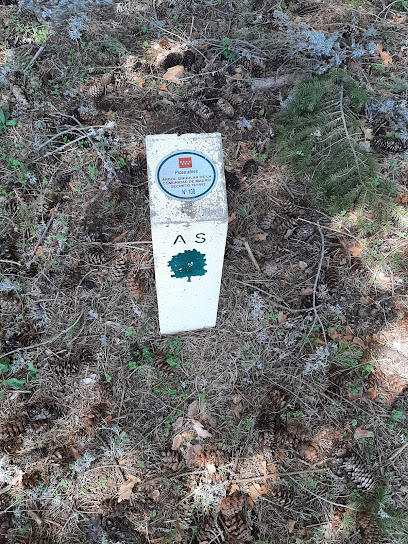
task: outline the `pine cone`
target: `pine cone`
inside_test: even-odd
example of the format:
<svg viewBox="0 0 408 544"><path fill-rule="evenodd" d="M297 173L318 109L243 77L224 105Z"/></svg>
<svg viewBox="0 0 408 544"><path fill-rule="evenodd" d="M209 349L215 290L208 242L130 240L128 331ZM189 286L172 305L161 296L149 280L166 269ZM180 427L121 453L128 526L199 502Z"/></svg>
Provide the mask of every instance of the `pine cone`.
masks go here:
<svg viewBox="0 0 408 544"><path fill-rule="evenodd" d="M238 513L230 517L224 517L223 515L223 520L228 533L237 540L243 542L252 542L252 533L250 528L244 519L243 515L242 513Z"/></svg>
<svg viewBox="0 0 408 544"><path fill-rule="evenodd" d="M22 413L21 415L5 421L0 424L0 440L7 440L14 437L18 436L23 433L26 427L27 421L27 413Z"/></svg>
<svg viewBox="0 0 408 544"><path fill-rule="evenodd" d="M260 412L255 422L255 428L259 433L259 440L258 438L259 446L262 447L271 448L275 441L275 416L269 409L265 409Z"/></svg>
<svg viewBox="0 0 408 544"><path fill-rule="evenodd" d="M281 218L277 218L274 224L274 230L278 235L282 235L282 236L286 235L289 230L293 230L297 225L297 218L295 217L286 217L282 219Z"/></svg>
<svg viewBox="0 0 408 544"><path fill-rule="evenodd" d="M0 244L0 259L8 260L12 260L12 255L10 250L7 244L3 243L5 244Z"/></svg>
<svg viewBox="0 0 408 544"><path fill-rule="evenodd" d="M119 282L123 280L127 273L128 263L128 259L126 253L122 251L118 255L112 264L111 277L114 282Z"/></svg>
<svg viewBox="0 0 408 544"><path fill-rule="evenodd" d="M189 87L186 92L186 96L190 99L195 99L199 97L203 94L203 87L200 85L194 85L190 87Z"/></svg>
<svg viewBox="0 0 408 544"><path fill-rule="evenodd" d="M131 269L129 273L126 281L126 285L130 295L132 298L136 298L139 300L143 298L143 293L139 279L137 278L136 271L135 269Z"/></svg>
<svg viewBox="0 0 408 544"><path fill-rule="evenodd" d="M181 65L183 61L183 55L179 53L170 52L164 59L161 63L161 67L165 70L167 70L172 67Z"/></svg>
<svg viewBox="0 0 408 544"><path fill-rule="evenodd" d="M197 452L192 461L196 466L204 467L208 464L213 464L217 467L222 465L228 462L228 454L224 451L218 448L214 443L205 447L204 451Z"/></svg>
<svg viewBox="0 0 408 544"><path fill-rule="evenodd" d="M373 491L375 487L375 476L362 460L354 454L351 454L342 461L341 468L345 472L351 481L357 488L367 492Z"/></svg>
<svg viewBox="0 0 408 544"><path fill-rule="evenodd" d="M225 539L222 531L217 522L217 516L213 515L205 518L204 522L198 529L197 538L199 544L219 544L223 543Z"/></svg>
<svg viewBox="0 0 408 544"><path fill-rule="evenodd" d="M235 93L231 91L227 91L223 93L224 95L224 99L233 106L237 106L243 102L243 98L238 94Z"/></svg>
<svg viewBox="0 0 408 544"><path fill-rule="evenodd" d="M20 322L15 336L18 342L19 346L27 347L35 343L37 336L36 329L32 322L27 321L23 321L25 322Z"/></svg>
<svg viewBox="0 0 408 544"><path fill-rule="evenodd" d="M286 199L281 202L281 211L283 215L291 217L297 217L298 213L297 208L293 200Z"/></svg>
<svg viewBox="0 0 408 544"><path fill-rule="evenodd" d="M106 519L106 527L107 533L109 538L115 542L119 540L123 543L128 544L142 544L143 540L140 534L135 531L130 523L124 518L117 516Z"/></svg>
<svg viewBox="0 0 408 544"><path fill-rule="evenodd" d="M142 150L138 152L134 158L134 160L137 165L139 169L142 173L145 173L147 169L147 161L146 154L144 150Z"/></svg>
<svg viewBox="0 0 408 544"><path fill-rule="evenodd" d="M292 492L290 489L284 486L271 486L268 490L268 495L267 493L266 498L282 507L288 508L292 506L294 499Z"/></svg>
<svg viewBox="0 0 408 544"><path fill-rule="evenodd" d="M224 170L224 172L226 184L227 189L230 189L234 191L238 191L240 189L241 185L239 177L234 173L226 170Z"/></svg>
<svg viewBox="0 0 408 544"><path fill-rule="evenodd" d="M262 230L267 231L271 229L276 219L276 213L273 209L272 211L268 212L262 220L260 224Z"/></svg>
<svg viewBox="0 0 408 544"><path fill-rule="evenodd" d="M40 477L40 472L38 471L34 471L27 473L23 474L22 479L22 483L25 489L31 489L37 487Z"/></svg>
<svg viewBox="0 0 408 544"><path fill-rule="evenodd" d="M113 73L108 73L97 79L93 85L89 88L87 93L90 98L95 99L99 98L104 94L106 86L112 81L113 77Z"/></svg>
<svg viewBox="0 0 408 544"><path fill-rule="evenodd" d="M326 269L325 274L325 282L330 292L334 292L338 290L339 284L339 277L338 270L332 267L330 267Z"/></svg>
<svg viewBox="0 0 408 544"><path fill-rule="evenodd" d="M191 50L187 50L184 54L182 61L183 66L187 69L185 70L190 70L195 62L196 62L196 57L195 53Z"/></svg>
<svg viewBox="0 0 408 544"><path fill-rule="evenodd" d="M274 389L271 393L269 398L270 408L279 412L280 412L288 405L290 401L290 397L289 396L278 389Z"/></svg>
<svg viewBox="0 0 408 544"><path fill-rule="evenodd" d="M156 370L168 376L168 377L172 377L174 376L174 372L173 368L169 364L165 355L164 355L159 354L154 356L153 363Z"/></svg>
<svg viewBox="0 0 408 544"><path fill-rule="evenodd" d="M234 117L235 111L232 105L226 100L222 98L221 98L217 101L217 105L221 112L226 117L231 119Z"/></svg>
<svg viewBox="0 0 408 544"><path fill-rule="evenodd" d="M280 442L292 445L298 446L302 443L309 442L309 432L304 426L297 423L291 423L284 427L279 427L276 432L277 438Z"/></svg>
<svg viewBox="0 0 408 544"><path fill-rule="evenodd" d="M187 103L189 108L196 114L204 120L207 121L213 118L214 114L208 106L199 101L194 99L190 99Z"/></svg>
<svg viewBox="0 0 408 544"><path fill-rule="evenodd" d="M17 436L10 439L2 440L0 440L0 450L3 454L11 456L12 455L18 455L20 451L21 445L21 440L19 436Z"/></svg>
<svg viewBox="0 0 408 544"><path fill-rule="evenodd" d="M0 310L1 314L7 314L12 315L20 312L20 305L17 299L9 293L4 293L0 298Z"/></svg>
<svg viewBox="0 0 408 544"><path fill-rule="evenodd" d="M3 514L0 514L0 542L5 542L3 543L11 542L11 540L9 539L12 528L12 514L11 512L7 512Z"/></svg>
<svg viewBox="0 0 408 544"><path fill-rule="evenodd" d="M118 503L117 497L108 497L110 498L103 499L100 504L100 508L105 515L112 516L118 516L122 514L125 507L125 502Z"/></svg>
<svg viewBox="0 0 408 544"><path fill-rule="evenodd" d="M87 261L91 264L98 265L102 265L106 263L107 262L107 258L104 252L99 250L90 250L86 255Z"/></svg>
<svg viewBox="0 0 408 544"><path fill-rule="evenodd" d="M59 376L64 376L78 374L80 367L80 361L78 357L71 357L67 360L62 360L58 359L53 367L54 372Z"/></svg>
<svg viewBox="0 0 408 544"><path fill-rule="evenodd" d="M379 527L377 522L375 518L371 513L367 512L359 512L357 519L359 528L361 533L363 544L379 544L380 540Z"/></svg>
<svg viewBox="0 0 408 544"><path fill-rule="evenodd" d="M349 368L343 368L335 364L334 364L329 367L327 374L327 378L330 383L330 387L335 386L341 389L346 387L354 380L355 372Z"/></svg>
<svg viewBox="0 0 408 544"><path fill-rule="evenodd" d="M303 443L299 445L299 454L306 460L312 463L315 463L318 459L319 450L318 446L310 443Z"/></svg>
<svg viewBox="0 0 408 544"><path fill-rule="evenodd" d="M177 517L179 524L182 529L187 530L191 528L194 524L194 506L192 505L186 504L186 502L182 502L177 509Z"/></svg>
<svg viewBox="0 0 408 544"><path fill-rule="evenodd" d="M408 148L408 141L400 138L376 136L373 140L372 145L383 150L395 153L407 150Z"/></svg>
<svg viewBox="0 0 408 544"><path fill-rule="evenodd" d="M107 408L105 403L100 403L91 407L91 409L86 413L85 418L85 426L88 428L93 428L104 416L106 412L106 408Z"/></svg>
<svg viewBox="0 0 408 544"><path fill-rule="evenodd" d="M9 217L13 217L17 214L20 207L20 206L19 202L17 198L10 198L7 202L5 208L6 211Z"/></svg>
<svg viewBox="0 0 408 544"><path fill-rule="evenodd" d="M245 503L245 495L239 491L235 491L234 493L221 500L220 507L222 515L226 518L231 517L238 513L242 513Z"/></svg>
<svg viewBox="0 0 408 544"><path fill-rule="evenodd" d="M162 458L162 462L164 467L170 469L175 472L181 470L184 466L184 461L180 453L176 451L168 450L161 454Z"/></svg>
<svg viewBox="0 0 408 544"><path fill-rule="evenodd" d="M408 386L408 382L403 378L397 375L387 375L379 370L375 370L368 376L366 384L368 388L373 388L376 392L385 396L387 402L391 405L393 404L398 396L403 393Z"/></svg>

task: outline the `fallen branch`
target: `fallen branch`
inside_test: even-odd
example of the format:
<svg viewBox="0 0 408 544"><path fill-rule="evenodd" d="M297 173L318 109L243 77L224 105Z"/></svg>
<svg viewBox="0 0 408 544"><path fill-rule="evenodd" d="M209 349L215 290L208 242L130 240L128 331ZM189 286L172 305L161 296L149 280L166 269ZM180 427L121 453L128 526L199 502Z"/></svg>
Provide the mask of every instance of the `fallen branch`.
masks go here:
<svg viewBox="0 0 408 544"><path fill-rule="evenodd" d="M278 89L284 86L293 86L297 82L306 78L306 76L298 73L293 73L280 76L271 77L267 78L253 78L251 86L252 90L264 92L269 91L273 91Z"/></svg>

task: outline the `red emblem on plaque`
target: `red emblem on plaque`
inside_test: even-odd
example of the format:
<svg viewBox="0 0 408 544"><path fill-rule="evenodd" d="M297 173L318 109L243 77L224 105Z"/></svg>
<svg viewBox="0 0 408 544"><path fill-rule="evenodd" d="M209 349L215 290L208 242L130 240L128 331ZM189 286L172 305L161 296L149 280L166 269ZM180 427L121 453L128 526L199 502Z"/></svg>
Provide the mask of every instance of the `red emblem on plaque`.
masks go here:
<svg viewBox="0 0 408 544"><path fill-rule="evenodd" d="M179 163L179 168L192 168L192 158L190 157L183 157L185 158L180 158L178 159Z"/></svg>

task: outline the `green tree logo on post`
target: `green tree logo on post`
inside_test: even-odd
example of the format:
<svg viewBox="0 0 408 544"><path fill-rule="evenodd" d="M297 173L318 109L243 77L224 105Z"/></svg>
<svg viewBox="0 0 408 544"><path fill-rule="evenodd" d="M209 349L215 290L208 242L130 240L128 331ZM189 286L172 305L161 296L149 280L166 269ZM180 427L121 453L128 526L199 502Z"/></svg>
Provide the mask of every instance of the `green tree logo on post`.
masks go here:
<svg viewBox="0 0 408 544"><path fill-rule="evenodd" d="M206 262L205 255L194 249L192 250L187 250L172 257L172 259L168 262L168 266L172 269L173 273L171 277L180 278L188 277L188 282L191 282L191 276L200 276L205 275L207 271L205 270Z"/></svg>

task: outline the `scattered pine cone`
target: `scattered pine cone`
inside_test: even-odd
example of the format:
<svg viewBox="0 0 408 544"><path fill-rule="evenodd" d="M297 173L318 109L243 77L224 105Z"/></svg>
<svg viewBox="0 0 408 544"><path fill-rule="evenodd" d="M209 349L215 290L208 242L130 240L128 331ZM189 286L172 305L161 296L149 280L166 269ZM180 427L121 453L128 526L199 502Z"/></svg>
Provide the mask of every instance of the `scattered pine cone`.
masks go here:
<svg viewBox="0 0 408 544"><path fill-rule="evenodd" d="M12 514L11 512L7 512L3 514L0 514L0 538L2 543L11 542L11 540L9 539L12 528Z"/></svg>
<svg viewBox="0 0 408 544"><path fill-rule="evenodd" d="M159 354L154 356L153 363L156 370L168 376L169 377L173 377L174 375L174 371L173 369L168 362L166 356Z"/></svg>
<svg viewBox="0 0 408 544"><path fill-rule="evenodd" d="M319 449L317 445L312 443L303 443L299 445L299 454L306 460L312 463L315 463L318 459Z"/></svg>
<svg viewBox="0 0 408 544"><path fill-rule="evenodd" d="M337 291L339 286L339 277L338 270L332 267L328 267L325 272L325 282L330 292L332 293Z"/></svg>
<svg viewBox="0 0 408 544"><path fill-rule="evenodd" d="M91 250L86 254L86 258L90 264L97 265L102 265L106 263L107 262L107 258L104 252L100 250Z"/></svg>
<svg viewBox="0 0 408 544"><path fill-rule="evenodd" d="M18 416L5 421L0 424L0 440L7 440L15 437L23 433L26 427L27 421L27 413L23 413Z"/></svg>
<svg viewBox="0 0 408 544"><path fill-rule="evenodd" d="M191 50L186 50L184 54L182 61L182 65L187 69L185 70L190 70L196 61L196 54Z"/></svg>
<svg viewBox="0 0 408 544"><path fill-rule="evenodd" d="M408 149L408 141L400 138L379 136L375 136L373 140L373 146L389 152L396 153L404 151Z"/></svg>
<svg viewBox="0 0 408 544"><path fill-rule="evenodd" d="M372 388L379 394L384 395L388 404L392 405L398 396L403 393L408 386L407 380L395 374L387 375L379 370L375 370L368 376L366 384L368 388Z"/></svg>
<svg viewBox="0 0 408 544"><path fill-rule="evenodd" d="M129 273L126 281L126 285L130 295L132 298L136 298L139 300L143 298L143 292L141 288L140 280L137 277L136 271L135 269L131 269Z"/></svg>
<svg viewBox="0 0 408 544"><path fill-rule="evenodd" d="M347 387L351 383L355 376L355 372L349 368L344 368L334 364L329 367L327 374L327 377L330 383L329 388L335 386L341 389Z"/></svg>
<svg viewBox="0 0 408 544"><path fill-rule="evenodd" d="M277 234L282 236L286 235L289 230L293 230L297 225L297 218L295 217L286 217L282 218L277 218L274 224L274 229Z"/></svg>
<svg viewBox="0 0 408 544"><path fill-rule="evenodd" d="M62 360L58 359L53 367L54 372L59 376L64 376L78 374L80 367L80 361L78 357L71 357L67 360Z"/></svg>
<svg viewBox="0 0 408 544"><path fill-rule="evenodd" d="M260 224L262 230L267 231L271 229L276 219L276 213L273 209L272 211L268 212L262 220Z"/></svg>
<svg viewBox="0 0 408 544"><path fill-rule="evenodd" d="M291 423L287 425L280 427L276 430L277 439L282 443L298 446L302 443L309 442L309 433L306 427L300 424L296 423Z"/></svg>
<svg viewBox="0 0 408 544"><path fill-rule="evenodd" d="M14 438L4 440L0 440L0 453L1 451L4 455L8 455L10 456L19 454L21 446L21 440L19 436L12 437Z"/></svg>
<svg viewBox="0 0 408 544"><path fill-rule="evenodd" d="M40 477L40 472L38 471L34 471L27 473L23 474L22 479L22 483L25 489L32 489L36 487L38 485Z"/></svg>
<svg viewBox="0 0 408 544"><path fill-rule="evenodd" d="M194 457L192 461L196 466L204 467L208 464L213 464L217 467L225 464L228 460L228 454L224 451L219 448L214 444L212 444L205 447L204 451L199 451Z"/></svg>
<svg viewBox="0 0 408 544"><path fill-rule="evenodd" d="M194 99L190 99L187 103L188 107L196 114L204 120L207 121L213 118L214 114L208 106L199 101Z"/></svg>
<svg viewBox="0 0 408 544"><path fill-rule="evenodd" d="M106 412L106 404L104 403L100 403L95 405L89 410L85 416L85 424L87 428L93 428L104 416Z"/></svg>
<svg viewBox="0 0 408 544"><path fill-rule="evenodd" d="M358 525L361 533L363 544L379 544L380 540L379 527L377 522L375 518L371 513L367 512L359 512L357 519Z"/></svg>
<svg viewBox="0 0 408 544"><path fill-rule="evenodd" d="M222 98L221 98L217 101L217 105L222 114L226 117L231 119L235 116L235 111L232 105L226 100Z"/></svg>
<svg viewBox="0 0 408 544"><path fill-rule="evenodd" d="M114 261L112 265L111 273L111 277L114 282L119 282L123 280L127 273L128 265L128 259L126 254L124 251L120 251L117 257Z"/></svg>
<svg viewBox="0 0 408 544"><path fill-rule="evenodd" d="M245 504L245 495L239 491L235 491L234 493L228 496L221 501L220 506L221 512L224 517L231 517L238 513L242 512Z"/></svg>
<svg viewBox="0 0 408 544"><path fill-rule="evenodd" d="M293 495L291 490L284 486L272 486L268 489L268 493L265 497L270 500L279 506L287 508L291 507L294 501Z"/></svg>
<svg viewBox="0 0 408 544"><path fill-rule="evenodd" d="M275 441L275 416L269 409L265 409L260 412L255 422L255 428L259 433L258 443L261 448L271 448Z"/></svg>
<svg viewBox="0 0 408 544"><path fill-rule="evenodd" d="M347 475L351 481L357 488L367 492L373 491L375 484L375 477L370 468L366 466L366 463L355 454L351 454L342 460L341 468Z"/></svg>
<svg viewBox="0 0 408 544"><path fill-rule="evenodd" d="M248 525L244 518L242 513L238 513L230 517L223 516L223 521L225 525L227 531L230 536L237 540L241 542L252 542L252 534L251 529Z"/></svg>
<svg viewBox="0 0 408 544"><path fill-rule="evenodd" d="M225 539L222 530L218 524L216 515L212 515L205 518L203 523L198 529L197 538L199 544L222 544Z"/></svg>
<svg viewBox="0 0 408 544"><path fill-rule="evenodd" d="M226 184L227 189L230 189L234 191L238 191L240 189L241 185L239 177L234 173L226 170L224 170L224 172Z"/></svg>
<svg viewBox="0 0 408 544"><path fill-rule="evenodd" d="M118 503L117 497L108 497L110 498L103 499L100 504L100 508L105 515L112 516L117 516L122 514L125 506L125 502Z"/></svg>
<svg viewBox="0 0 408 544"><path fill-rule="evenodd" d="M30 345L34 344L37 338L37 333L34 324L29 321L20 322L15 336L19 346L26 347L30 346Z"/></svg>
<svg viewBox="0 0 408 544"><path fill-rule="evenodd" d="M283 215L291 217L295 217L298 215L297 210L297 208L293 200L285 199L281 202L281 211Z"/></svg>
<svg viewBox="0 0 408 544"><path fill-rule="evenodd" d="M108 518L105 522L106 526L106 531L109 538L115 542L120 541L125 544L141 544L145 541L140 534L135 531L130 523L126 518L117 516Z"/></svg>
<svg viewBox="0 0 408 544"><path fill-rule="evenodd" d="M9 293L3 293L0 297L0 310L1 314L7 314L12 315L20 312L20 305L17 298Z"/></svg>
<svg viewBox="0 0 408 544"><path fill-rule="evenodd" d="M289 396L278 389L273 389L268 399L271 409L275 409L279 412L281 412L288 405L290 401L290 397Z"/></svg>
<svg viewBox="0 0 408 544"><path fill-rule="evenodd" d="M233 106L237 106L243 102L243 98L238 94L231 91L227 91L225 92L224 93L224 99Z"/></svg>
<svg viewBox="0 0 408 544"><path fill-rule="evenodd" d="M169 451L162 452L161 457L162 455L162 462L164 467L170 469L175 472L181 470L184 466L184 461L180 453L177 451L167 450Z"/></svg>
<svg viewBox="0 0 408 544"><path fill-rule="evenodd" d="M94 84L90 86L87 92L88 96L94 99L98 99L104 94L106 86L113 80L113 73L107 73L102 76L96 80L95 80Z"/></svg>

